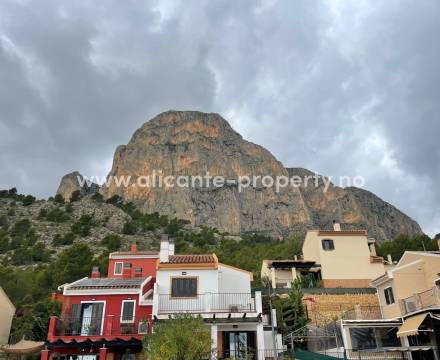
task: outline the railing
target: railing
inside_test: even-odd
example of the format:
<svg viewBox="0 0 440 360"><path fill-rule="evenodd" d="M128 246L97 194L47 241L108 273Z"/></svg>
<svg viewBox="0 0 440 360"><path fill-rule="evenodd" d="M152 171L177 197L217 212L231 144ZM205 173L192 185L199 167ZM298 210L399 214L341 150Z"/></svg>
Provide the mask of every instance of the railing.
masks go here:
<svg viewBox="0 0 440 360"><path fill-rule="evenodd" d="M61 319L56 317L51 317L51 325L49 329L49 336L91 336L107 336L142 335L150 332L151 319L144 317L137 317L132 321L121 321L118 316L107 315L106 317L65 318ZM50 329L53 328L53 333L50 335Z"/></svg>
<svg viewBox="0 0 440 360"><path fill-rule="evenodd" d="M434 287L428 290L414 295L405 299L400 300L400 304L401 310L403 315L417 311L437 306L440 306L440 290L438 287Z"/></svg>
<svg viewBox="0 0 440 360"><path fill-rule="evenodd" d="M342 314L342 320L371 320L382 319L382 314L380 306L372 305L355 305L353 309L347 311Z"/></svg>
<svg viewBox="0 0 440 360"><path fill-rule="evenodd" d="M256 311L255 300L250 293L204 293L191 298L179 298L173 297L167 294L159 294L158 314L185 313L248 313Z"/></svg>

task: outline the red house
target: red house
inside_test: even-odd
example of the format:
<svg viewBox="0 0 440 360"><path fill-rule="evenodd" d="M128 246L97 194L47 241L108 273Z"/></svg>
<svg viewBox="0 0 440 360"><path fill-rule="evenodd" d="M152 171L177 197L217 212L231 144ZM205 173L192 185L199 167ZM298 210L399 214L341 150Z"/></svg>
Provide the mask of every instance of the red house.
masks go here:
<svg viewBox="0 0 440 360"><path fill-rule="evenodd" d="M60 317L51 317L47 340L47 348L42 351L41 360L134 360L142 349L142 339L151 329L151 319L153 300L153 291L156 274L156 265L159 257L158 253L144 252L138 251L134 244L129 252L115 252L110 254L107 277L101 277L98 269L94 268L90 277L86 277L72 283L61 285L54 297L62 302L62 309Z"/></svg>

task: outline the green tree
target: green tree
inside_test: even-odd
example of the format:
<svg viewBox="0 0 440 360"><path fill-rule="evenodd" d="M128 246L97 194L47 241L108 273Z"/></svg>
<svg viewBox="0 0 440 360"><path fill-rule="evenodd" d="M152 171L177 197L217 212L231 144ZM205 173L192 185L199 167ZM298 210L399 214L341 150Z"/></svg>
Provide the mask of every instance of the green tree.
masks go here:
<svg viewBox="0 0 440 360"><path fill-rule="evenodd" d="M135 222L133 221L127 221L124 225L122 229L122 233L124 234L131 235L135 234L137 231L137 226Z"/></svg>
<svg viewBox="0 0 440 360"><path fill-rule="evenodd" d="M107 249L111 252L113 252L119 250L121 246L121 237L115 234L111 234L106 236L101 240L101 244L107 247Z"/></svg>
<svg viewBox="0 0 440 360"><path fill-rule="evenodd" d="M211 336L209 327L204 322L202 318L198 317L192 317L189 315L179 315L181 316L161 322L156 325L152 334L145 337L144 340L145 349L148 359L155 360L200 360L209 358L211 353Z"/></svg>
<svg viewBox="0 0 440 360"><path fill-rule="evenodd" d="M93 264L93 255L87 244L77 243L68 248L59 254L56 260L51 265L48 271L51 271L52 279L53 284L56 286L79 279L90 274Z"/></svg>
<svg viewBox="0 0 440 360"><path fill-rule="evenodd" d="M64 197L60 194L56 194L53 201L56 203L60 204L64 204L65 202L65 201Z"/></svg>
<svg viewBox="0 0 440 360"><path fill-rule="evenodd" d="M81 194L80 190L76 190L74 191L73 191L71 195L70 202L74 202L77 201L81 199Z"/></svg>
<svg viewBox="0 0 440 360"><path fill-rule="evenodd" d="M7 229L8 231L9 225L8 219L6 215L1 215L0 218L0 228L1 228L6 231Z"/></svg>
<svg viewBox="0 0 440 360"><path fill-rule="evenodd" d="M386 257L389 253L394 261L398 261L401 257L405 251L433 251L438 249L437 241L428 237L430 236L424 235L419 235L412 237L405 235L401 234L392 240L385 241L380 244L377 244L376 249L379 256Z"/></svg>
<svg viewBox="0 0 440 360"><path fill-rule="evenodd" d="M301 289L301 282L296 279L293 283L288 298L279 298L275 300L273 304L277 311L277 315L279 327L280 327L285 335L291 332L301 328L307 324L308 320L306 316L304 305L302 300L303 296Z"/></svg>
<svg viewBox="0 0 440 360"><path fill-rule="evenodd" d="M36 198L35 197L31 195L28 195L23 198L22 203L24 206L28 206L32 204L36 201Z"/></svg>
<svg viewBox="0 0 440 360"><path fill-rule="evenodd" d="M85 214L80 217L80 219L71 226L71 232L80 236L83 237L89 236L91 232L91 228L94 224L93 221L93 217L94 216Z"/></svg>
<svg viewBox="0 0 440 360"><path fill-rule="evenodd" d="M59 208L55 208L53 209L47 213L46 218L48 221L60 223L68 221L70 218L68 214L66 212Z"/></svg>
<svg viewBox="0 0 440 360"><path fill-rule="evenodd" d="M6 252L9 248L9 238L8 234L5 230L1 229L0 230L0 252Z"/></svg>
<svg viewBox="0 0 440 360"><path fill-rule="evenodd" d="M55 234L55 235L52 241L53 246L72 245L75 239L75 234L71 233L73 232L69 232L63 235L59 234Z"/></svg>
<svg viewBox="0 0 440 360"><path fill-rule="evenodd" d="M101 194L98 192L97 192L93 194L91 198L94 201L98 203L102 203L104 199L102 194Z"/></svg>

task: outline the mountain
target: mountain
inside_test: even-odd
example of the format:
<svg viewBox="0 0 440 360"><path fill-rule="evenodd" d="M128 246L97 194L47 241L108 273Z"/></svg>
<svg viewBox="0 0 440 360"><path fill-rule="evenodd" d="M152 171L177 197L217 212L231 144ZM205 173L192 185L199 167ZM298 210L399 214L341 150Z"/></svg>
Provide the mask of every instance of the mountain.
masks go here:
<svg viewBox="0 0 440 360"><path fill-rule="evenodd" d="M116 195L134 203L147 213L157 212L181 219L189 220L193 225L212 227L231 234L258 233L279 237L283 237L312 228L329 228L333 220L341 222L343 228L365 228L380 241L392 238L401 233L411 236L422 233L420 226L409 217L368 191L356 188L342 188L330 185L328 192L323 192L324 184L322 179L319 186L284 187L278 191L273 187L267 187L260 183L240 190L238 179L243 176L258 177L270 176L271 178L313 175L309 170L298 168L288 169L267 150L260 146L244 140L241 135L234 131L227 121L217 114L191 111L168 111L157 116L144 124L134 134L128 144L117 147L108 179L130 178L129 186L118 186L115 181L110 181L100 190L106 198ZM209 186L179 186L161 187L152 185L154 175L171 176L176 179L180 176L205 176L207 172L212 176L222 176L225 180L224 186L216 187L211 182ZM149 176L150 186L138 186L146 183Z"/></svg>

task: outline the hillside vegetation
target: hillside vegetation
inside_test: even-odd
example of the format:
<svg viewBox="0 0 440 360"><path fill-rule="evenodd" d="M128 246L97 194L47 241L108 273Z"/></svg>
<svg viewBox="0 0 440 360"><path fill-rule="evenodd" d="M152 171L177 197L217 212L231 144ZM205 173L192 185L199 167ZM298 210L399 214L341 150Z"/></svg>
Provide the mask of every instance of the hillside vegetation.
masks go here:
<svg viewBox="0 0 440 360"><path fill-rule="evenodd" d="M37 200L31 195L21 195L14 189L0 191L0 283L18 309L12 333L17 338L44 339L50 314L58 314L59 304L50 301L50 294L60 285L89 275L93 266L98 266L103 274L107 274L108 252L128 249L131 243L137 243L139 248L145 250L158 250L161 235L166 233L176 239L176 253L216 253L221 262L248 270L253 272L255 276L254 287L261 286L259 275L261 260L290 258L301 253L301 239L294 236L282 242L253 233L236 238L207 227L194 227L182 220L169 218L158 213L143 214L131 203L125 203L117 195L105 200L99 193L82 197L79 193L73 193L68 202L59 195L47 200ZM385 242L377 248L380 254L391 253L396 261L401 255L404 249L421 250L434 250L437 242L424 236L411 239L404 237L399 237L393 241Z"/></svg>

